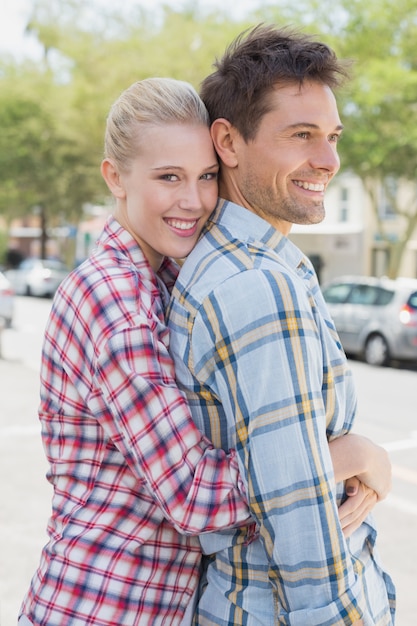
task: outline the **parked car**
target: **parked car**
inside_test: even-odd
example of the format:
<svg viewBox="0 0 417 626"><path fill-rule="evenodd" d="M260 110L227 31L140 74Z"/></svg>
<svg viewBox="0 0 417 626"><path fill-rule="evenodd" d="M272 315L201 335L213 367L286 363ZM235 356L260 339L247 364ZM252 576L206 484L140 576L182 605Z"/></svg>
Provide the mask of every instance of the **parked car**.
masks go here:
<svg viewBox="0 0 417 626"><path fill-rule="evenodd" d="M10 282L6 277L3 272L0 272L0 324L4 325L7 328L11 327L13 319L14 309L14 292L12 286Z"/></svg>
<svg viewBox="0 0 417 626"><path fill-rule="evenodd" d="M346 276L333 281L323 287L322 291L346 353L363 358L367 363L375 365L386 365L392 360L404 360L417 362L417 279L399 278L395 280L384 278L379 279L370 277Z"/></svg>
<svg viewBox="0 0 417 626"><path fill-rule="evenodd" d="M6 272L6 276L10 281L16 294L21 295L44 297L49 297L53 296L58 286L69 272L69 269L61 261L53 259L30 258L23 260L17 269L11 269Z"/></svg>

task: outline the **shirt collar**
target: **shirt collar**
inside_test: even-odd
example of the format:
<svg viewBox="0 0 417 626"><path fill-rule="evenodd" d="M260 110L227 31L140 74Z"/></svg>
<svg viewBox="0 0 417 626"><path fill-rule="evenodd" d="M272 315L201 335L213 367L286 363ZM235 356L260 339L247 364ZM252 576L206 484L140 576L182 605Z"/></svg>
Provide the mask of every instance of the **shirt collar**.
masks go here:
<svg viewBox="0 0 417 626"><path fill-rule="evenodd" d="M298 268L302 264L306 262L305 256L297 246L275 228L267 221L256 214L245 208L232 202L220 198L216 208L210 217L209 222L220 225L228 230L242 242L264 248L279 254L281 260L294 268Z"/></svg>
<svg viewBox="0 0 417 626"><path fill-rule="evenodd" d="M97 243L104 247L110 247L114 249L129 258L134 265L154 281L156 276L162 279L170 291L178 274L178 265L171 259L166 257L156 275L139 245L129 232L111 215L106 220L103 231Z"/></svg>

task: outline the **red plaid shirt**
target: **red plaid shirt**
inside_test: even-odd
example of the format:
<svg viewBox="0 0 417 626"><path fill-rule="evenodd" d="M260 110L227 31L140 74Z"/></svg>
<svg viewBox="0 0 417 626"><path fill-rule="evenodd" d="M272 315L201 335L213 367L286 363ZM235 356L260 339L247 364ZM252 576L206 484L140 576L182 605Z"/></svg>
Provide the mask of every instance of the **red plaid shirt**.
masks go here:
<svg viewBox="0 0 417 626"><path fill-rule="evenodd" d="M38 626L136 626L179 623L197 583L200 552L198 540L190 535L247 522L248 510L243 501L235 457L215 449L194 425L184 399L175 383L173 365L168 350L168 338L161 295L161 280L173 284L177 267L166 260L157 278L132 236L110 217L92 257L68 276L56 295L46 330L42 356L40 417L44 447L50 466L47 477L53 486L53 511L48 526L49 539L21 609Z"/></svg>

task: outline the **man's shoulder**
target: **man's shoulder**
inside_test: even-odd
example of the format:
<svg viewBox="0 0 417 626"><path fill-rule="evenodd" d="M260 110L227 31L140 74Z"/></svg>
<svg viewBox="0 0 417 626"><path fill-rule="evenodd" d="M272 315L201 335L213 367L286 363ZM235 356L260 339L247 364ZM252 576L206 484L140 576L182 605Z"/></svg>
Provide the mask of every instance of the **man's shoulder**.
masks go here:
<svg viewBox="0 0 417 626"><path fill-rule="evenodd" d="M200 302L209 294L214 291L225 282L228 281L254 267L253 256L247 245L236 239L230 239L226 240L219 237L220 231L216 227L204 234L182 266L176 284L176 292L186 293L194 299Z"/></svg>

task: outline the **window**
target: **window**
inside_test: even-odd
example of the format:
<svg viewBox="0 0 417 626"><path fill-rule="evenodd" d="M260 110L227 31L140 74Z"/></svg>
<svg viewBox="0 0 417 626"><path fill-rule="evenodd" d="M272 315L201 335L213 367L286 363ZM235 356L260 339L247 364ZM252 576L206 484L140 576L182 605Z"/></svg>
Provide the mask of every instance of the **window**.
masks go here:
<svg viewBox="0 0 417 626"><path fill-rule="evenodd" d="M343 186L340 190L340 199L339 222L348 222L349 218L349 189Z"/></svg>
<svg viewBox="0 0 417 626"><path fill-rule="evenodd" d="M384 180L380 195L380 198L378 210L380 217L385 220L391 220L396 217L395 203L394 204L397 193L398 187L398 181L392 177L388 177L384 179Z"/></svg>
<svg viewBox="0 0 417 626"><path fill-rule="evenodd" d="M349 303L355 304L366 305L371 305L375 304L377 299L378 293L376 288L372 286L366 285L355 285L352 290L349 299Z"/></svg>
<svg viewBox="0 0 417 626"><path fill-rule="evenodd" d="M346 302L352 287L351 283L341 283L337 284L331 285L328 288L324 289L323 294L325 300L329 303L334 304L338 304Z"/></svg>
<svg viewBox="0 0 417 626"><path fill-rule="evenodd" d="M353 304L383 306L389 304L393 298L394 292L390 290L374 285L364 285L355 285L352 289L349 299L349 302Z"/></svg>

